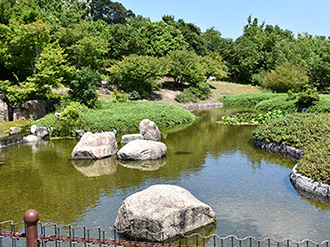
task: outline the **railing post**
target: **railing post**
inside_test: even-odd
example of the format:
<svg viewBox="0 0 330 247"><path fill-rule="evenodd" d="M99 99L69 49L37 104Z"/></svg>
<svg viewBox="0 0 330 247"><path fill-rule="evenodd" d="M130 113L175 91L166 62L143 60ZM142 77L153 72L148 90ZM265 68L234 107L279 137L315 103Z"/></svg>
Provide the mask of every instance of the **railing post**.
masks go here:
<svg viewBox="0 0 330 247"><path fill-rule="evenodd" d="M27 210L24 214L24 222L26 223L27 227L27 237L26 246L29 247L38 247L38 234L37 223L39 219L39 215L37 211L33 209L29 209L31 210Z"/></svg>

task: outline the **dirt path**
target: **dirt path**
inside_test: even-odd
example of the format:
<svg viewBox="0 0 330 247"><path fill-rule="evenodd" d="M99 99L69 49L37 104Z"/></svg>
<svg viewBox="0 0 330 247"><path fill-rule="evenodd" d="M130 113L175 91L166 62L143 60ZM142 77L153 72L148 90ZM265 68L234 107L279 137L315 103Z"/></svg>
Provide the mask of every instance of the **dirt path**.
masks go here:
<svg viewBox="0 0 330 247"><path fill-rule="evenodd" d="M184 103L180 103L175 100L176 95L183 91L182 90L171 88L168 83L164 85L160 90L154 91L152 95L145 100L147 101L151 101L169 104L182 106L186 106L200 104L219 103L219 97L226 95L235 95L239 94L248 93L261 92L262 90L260 88L252 86L225 82L212 81L207 83L211 86L211 96L206 100L201 101L197 102Z"/></svg>

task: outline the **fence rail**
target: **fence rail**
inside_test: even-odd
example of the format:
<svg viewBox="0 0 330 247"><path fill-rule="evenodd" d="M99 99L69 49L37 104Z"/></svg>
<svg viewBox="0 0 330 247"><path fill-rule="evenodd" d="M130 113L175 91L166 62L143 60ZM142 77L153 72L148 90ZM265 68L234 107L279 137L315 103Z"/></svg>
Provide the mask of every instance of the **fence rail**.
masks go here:
<svg viewBox="0 0 330 247"><path fill-rule="evenodd" d="M119 231L113 228L107 230L97 227L89 229L85 226L75 227L71 225L66 225L48 224L42 223L38 225L39 215L35 210L28 210L24 215L24 221L16 223L10 221L0 222L0 247L9 246L17 247L16 245L30 247L63 246L66 244L71 247L76 246L92 246L97 245L101 247L110 246L148 247L184 247L199 246L222 247L290 247L329 247L330 241L326 240L318 243L308 239L299 242L288 238L282 240L278 240L271 238L258 239L254 237L250 236L243 238L239 238L233 235L222 237L215 234L207 236L202 236L198 233L194 233L190 235L186 235L182 234L175 239L165 240L166 233L162 232L156 233L152 233L145 231L141 232L125 231ZM141 241L141 235L148 239L155 234L162 234L164 240L160 242L154 241ZM25 232L17 232L17 227L25 223ZM123 238L123 235L129 233L134 236L129 240ZM40 229L40 235L38 235L38 226ZM3 239L7 239L6 243Z"/></svg>

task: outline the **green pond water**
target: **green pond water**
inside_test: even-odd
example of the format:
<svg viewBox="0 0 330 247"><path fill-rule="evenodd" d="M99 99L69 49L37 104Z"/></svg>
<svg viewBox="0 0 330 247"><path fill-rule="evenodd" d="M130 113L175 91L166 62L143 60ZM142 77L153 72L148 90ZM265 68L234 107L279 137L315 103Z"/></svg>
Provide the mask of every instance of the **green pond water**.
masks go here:
<svg viewBox="0 0 330 247"><path fill-rule="evenodd" d="M91 228L98 226L107 229L113 226L118 210L125 198L154 184L173 184L187 189L196 197L213 208L217 215L217 224L215 233L221 236L234 235L239 237L254 236L259 238L272 237L280 239L289 238L299 241L307 238L318 242L330 238L330 205L305 198L294 190L289 180L289 173L295 162L289 159L253 148L251 131L255 128L250 126L239 127L219 125L215 123L222 115L237 112L236 110L210 109L193 112L197 117L196 121L182 130L162 131L163 141L168 147L167 157L158 161L149 163L119 163L113 158L96 161L71 161L70 155L77 142L75 139L57 140L35 144L19 144L0 148L0 188L1 200L0 221L8 220L21 221L25 210L32 208L39 212L41 222L51 222L64 225L71 224L78 226L85 225Z"/></svg>

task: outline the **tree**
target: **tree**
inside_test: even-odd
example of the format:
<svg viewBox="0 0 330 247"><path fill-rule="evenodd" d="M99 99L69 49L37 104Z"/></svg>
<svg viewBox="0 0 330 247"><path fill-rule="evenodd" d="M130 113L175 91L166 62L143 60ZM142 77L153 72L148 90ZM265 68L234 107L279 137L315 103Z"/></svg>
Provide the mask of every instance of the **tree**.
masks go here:
<svg viewBox="0 0 330 247"><path fill-rule="evenodd" d="M194 85L199 82L203 82L207 79L206 76L206 67L202 63L201 57L200 57L193 51L189 51L184 50L180 51L174 51L170 53L167 57L169 66L168 76L173 77L176 83L182 83L185 81L193 84Z"/></svg>
<svg viewBox="0 0 330 247"><path fill-rule="evenodd" d="M24 81L29 76L36 73L37 66L40 55L43 49L49 44L50 38L50 30L49 25L40 20L28 24L24 24L16 20L12 19L8 26L0 24L0 55L1 53L0 63L1 67L5 68L5 73L0 73L0 79L4 80L8 79L14 81Z"/></svg>
<svg viewBox="0 0 330 247"><path fill-rule="evenodd" d="M257 17L252 20L251 15L248 19L248 24L244 28L244 34L236 39L232 48L232 55L228 65L231 70L231 76L233 80L247 83L248 82L253 82L251 77L255 74L259 74L261 71L273 69L276 65L272 59L272 53L275 46L280 40L287 39L294 39L291 31L281 29L277 26L266 25L263 23L259 25Z"/></svg>
<svg viewBox="0 0 330 247"><path fill-rule="evenodd" d="M135 15L131 10L127 10L122 4L118 2L114 2L110 0L92 0L90 4L91 11L91 15L94 21L101 20L105 21L109 24L125 24L127 19L130 18L134 19Z"/></svg>
<svg viewBox="0 0 330 247"><path fill-rule="evenodd" d="M98 106L98 95L96 91L96 88L98 84L98 74L89 67L80 70L76 70L73 74L73 79L69 83L70 88L69 93L71 100L78 102L90 108L94 108Z"/></svg>
<svg viewBox="0 0 330 247"><path fill-rule="evenodd" d="M137 99L146 97L148 93L159 87L158 79L166 73L166 65L164 60L160 58L149 56L142 56L132 55L123 58L122 60L118 62L108 69L112 82L119 83L121 84L125 92L129 93L130 99Z"/></svg>
<svg viewBox="0 0 330 247"><path fill-rule="evenodd" d="M170 51L188 48L189 44L185 42L181 31L166 23L162 22L153 22L140 16L139 16L134 20L128 20L125 25L119 24L113 25L110 31L112 37L110 41L110 56L115 59L119 59L123 56L128 56L132 54L140 55L155 56L161 57L169 53Z"/></svg>
<svg viewBox="0 0 330 247"><path fill-rule="evenodd" d="M314 36L307 34L299 34L297 39L289 40L283 40L277 43L274 49L273 58L275 63L279 64L286 62L291 62L296 65L302 67L307 71L310 78L310 84L314 87L316 87L320 90L328 89L330 86L330 60L329 56L330 52L330 45L329 41L324 37Z"/></svg>
<svg viewBox="0 0 330 247"><path fill-rule="evenodd" d="M103 61L105 56L109 50L108 44L109 34L106 32L110 29L105 24L105 22L100 21L91 23L85 22L78 24L72 24L65 28L61 28L56 35L58 38L61 46L65 48L68 55L68 61L70 65L79 68L86 67L90 67L95 70L101 69Z"/></svg>

